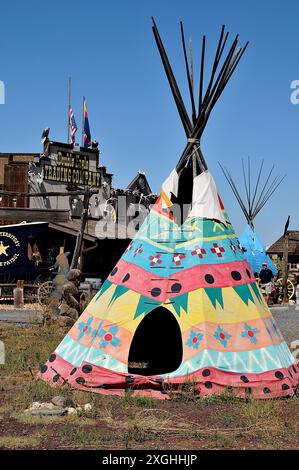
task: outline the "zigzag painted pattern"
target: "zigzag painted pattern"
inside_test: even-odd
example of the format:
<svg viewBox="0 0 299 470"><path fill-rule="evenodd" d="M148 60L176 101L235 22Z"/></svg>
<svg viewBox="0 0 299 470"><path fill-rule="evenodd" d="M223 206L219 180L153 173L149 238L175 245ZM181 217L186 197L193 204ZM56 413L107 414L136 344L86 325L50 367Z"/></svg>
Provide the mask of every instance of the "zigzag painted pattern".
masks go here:
<svg viewBox="0 0 299 470"><path fill-rule="evenodd" d="M242 373L260 373L276 369L287 368L294 363L294 358L290 352L284 341L280 345L257 349L252 351L232 352L222 352L205 349L190 360L185 362L175 371L164 376L171 377L182 376L205 367L214 367L221 370L226 371ZM77 367L83 362L87 362L120 372L127 372L127 365L106 354L105 352L93 347L89 348L82 346L68 336L67 335L56 351L63 359Z"/></svg>

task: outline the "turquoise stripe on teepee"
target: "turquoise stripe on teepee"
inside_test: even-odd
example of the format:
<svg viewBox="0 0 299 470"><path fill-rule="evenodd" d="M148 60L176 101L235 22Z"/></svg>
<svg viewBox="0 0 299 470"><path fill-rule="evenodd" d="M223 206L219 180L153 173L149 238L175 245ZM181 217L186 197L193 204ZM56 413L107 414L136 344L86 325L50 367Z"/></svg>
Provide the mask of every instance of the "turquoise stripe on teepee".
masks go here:
<svg viewBox="0 0 299 470"><path fill-rule="evenodd" d="M134 317L134 319L135 319L141 315L149 313L151 311L160 305L162 303L141 295L138 303Z"/></svg>
<svg viewBox="0 0 299 470"><path fill-rule="evenodd" d="M218 302L221 307L224 308L222 292L222 289L220 288L205 288L204 290L209 298L215 309L216 307Z"/></svg>
<svg viewBox="0 0 299 470"><path fill-rule="evenodd" d="M107 279L101 287L96 297L95 301L97 301L109 288L112 284L112 282Z"/></svg>
<svg viewBox="0 0 299 470"><path fill-rule="evenodd" d="M187 314L188 302L188 293L184 293L186 294L183 294L174 298L169 299L172 303L172 305L178 316L180 317L181 313L181 309L183 309Z"/></svg>
<svg viewBox="0 0 299 470"><path fill-rule="evenodd" d="M124 286L116 286L116 288L113 294L109 303L109 305L113 304L119 297L126 293L126 292L130 289Z"/></svg>
<svg viewBox="0 0 299 470"><path fill-rule="evenodd" d="M233 288L235 291L246 305L248 305L249 301L249 300L254 303L254 299L253 298L248 284L244 284L237 286L233 286Z"/></svg>
<svg viewBox="0 0 299 470"><path fill-rule="evenodd" d="M261 292L257 284L256 283L252 283L251 286L252 289L259 302L262 303L263 299L262 298Z"/></svg>

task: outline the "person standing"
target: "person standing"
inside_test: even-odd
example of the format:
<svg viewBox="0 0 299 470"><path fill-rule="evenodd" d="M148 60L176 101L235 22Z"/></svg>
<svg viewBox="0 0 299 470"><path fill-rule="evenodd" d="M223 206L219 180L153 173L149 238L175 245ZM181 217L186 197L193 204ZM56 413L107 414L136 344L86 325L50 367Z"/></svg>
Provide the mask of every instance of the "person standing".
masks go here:
<svg viewBox="0 0 299 470"><path fill-rule="evenodd" d="M274 275L271 269L268 269L267 263L265 261L262 265L262 269L259 274L259 277L261 281L261 289L263 294L265 295L267 304L269 303L270 298L273 287L273 285Z"/></svg>

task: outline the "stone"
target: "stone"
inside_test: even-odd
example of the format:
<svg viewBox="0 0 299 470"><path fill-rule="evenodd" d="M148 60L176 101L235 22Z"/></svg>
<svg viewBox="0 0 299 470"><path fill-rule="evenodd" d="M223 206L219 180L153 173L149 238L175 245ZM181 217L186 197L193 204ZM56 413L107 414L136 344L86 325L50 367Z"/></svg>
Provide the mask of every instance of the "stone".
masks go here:
<svg viewBox="0 0 299 470"><path fill-rule="evenodd" d="M43 403L38 402L34 402L29 408L29 410L39 409L43 408L46 409L50 409L54 408L54 404L46 402L41 402Z"/></svg>
<svg viewBox="0 0 299 470"><path fill-rule="evenodd" d="M30 414L33 415L38 415L57 416L61 416L65 414L66 412L66 410L61 408L55 408L51 409L45 408L39 408L41 409L36 409L30 410Z"/></svg>
<svg viewBox="0 0 299 470"><path fill-rule="evenodd" d="M76 415L78 414L77 409L72 407L68 407L67 410L68 415Z"/></svg>
<svg viewBox="0 0 299 470"><path fill-rule="evenodd" d="M30 407L30 409L36 409L40 408L40 405L42 405L38 402L34 402Z"/></svg>
<svg viewBox="0 0 299 470"><path fill-rule="evenodd" d="M72 407L74 404L70 398L62 396L54 396L51 401L53 405L54 405L61 408Z"/></svg>
<svg viewBox="0 0 299 470"><path fill-rule="evenodd" d="M93 406L89 403L88 403L84 405L84 411L91 411L92 407Z"/></svg>

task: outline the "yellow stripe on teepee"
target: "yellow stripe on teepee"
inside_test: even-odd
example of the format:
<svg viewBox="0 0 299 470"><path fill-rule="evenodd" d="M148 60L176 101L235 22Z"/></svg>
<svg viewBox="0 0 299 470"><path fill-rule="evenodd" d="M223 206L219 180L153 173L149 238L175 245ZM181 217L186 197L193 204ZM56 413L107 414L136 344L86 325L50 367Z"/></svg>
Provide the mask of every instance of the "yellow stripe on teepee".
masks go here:
<svg viewBox="0 0 299 470"><path fill-rule="evenodd" d="M247 306L233 289L232 287L222 289L224 309L216 301L216 307L215 309L204 289L199 289L188 294L188 310L187 314L182 308L180 311L180 317L176 314L175 310L171 304L164 304L176 317L181 329L183 332L193 326L201 322L211 322L219 324L226 323L235 323L244 322L260 318L266 318L271 315L269 310L264 303L259 303L257 299L254 305L250 300Z"/></svg>
<svg viewBox="0 0 299 470"><path fill-rule="evenodd" d="M236 235L234 234L227 234L223 235L207 237L201 237L193 238L192 240L180 243L176 245L176 248L181 248L188 245L200 242L204 242L215 241L223 239L237 239Z"/></svg>
<svg viewBox="0 0 299 470"><path fill-rule="evenodd" d="M107 308L109 304L111 298L115 290L116 286L112 282L111 284L107 290L105 290L103 294L100 294L101 290L95 295L85 310L86 311L92 315L96 317L100 317L101 313L103 314Z"/></svg>
<svg viewBox="0 0 299 470"><path fill-rule="evenodd" d="M161 196L162 198L165 202L168 207L172 206L173 204L169 198L168 197L166 193L162 190L161 191Z"/></svg>
<svg viewBox="0 0 299 470"><path fill-rule="evenodd" d="M89 305L88 312L95 317L103 320L108 318L110 323L116 323L123 328L133 333L143 318L142 314L134 320L134 317L140 297L140 294L130 290L122 295L110 304L110 301L115 289L114 289L110 291L110 295L103 297L96 303ZM96 304L102 303L101 307Z"/></svg>
<svg viewBox="0 0 299 470"><path fill-rule="evenodd" d="M174 248L170 248L165 245L165 243L161 243L155 242L151 239L146 237L140 236L136 236L136 240L137 239L141 241L144 241L158 248L158 249L172 253L174 252ZM161 237L159 238L162 238L162 234Z"/></svg>

